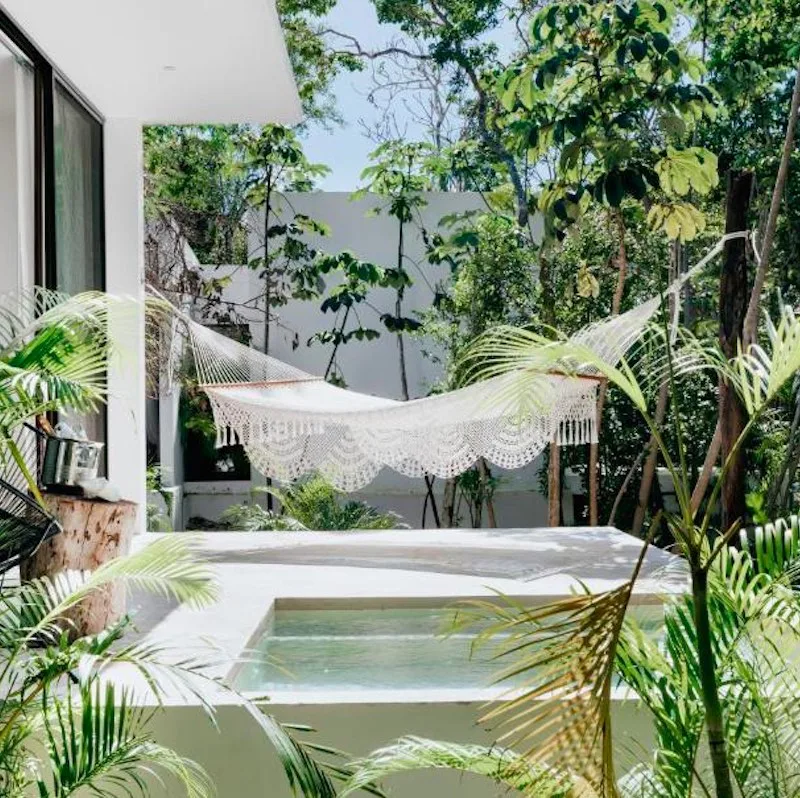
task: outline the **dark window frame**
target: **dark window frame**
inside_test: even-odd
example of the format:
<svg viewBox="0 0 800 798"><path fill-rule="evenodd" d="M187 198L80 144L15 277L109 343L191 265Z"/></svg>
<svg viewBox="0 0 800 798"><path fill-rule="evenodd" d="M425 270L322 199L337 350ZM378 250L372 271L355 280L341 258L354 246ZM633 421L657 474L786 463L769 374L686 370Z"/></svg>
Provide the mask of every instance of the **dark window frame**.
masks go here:
<svg viewBox="0 0 800 798"><path fill-rule="evenodd" d="M100 205L99 234L101 258L100 283L98 290L105 291L107 283L105 183L104 116L55 65L6 11L0 1L0 38L4 38L31 63L34 74L34 283L47 289L57 289L57 256L55 133L55 101L57 87L99 124L101 129L99 155L100 185L99 201ZM108 439L108 410L106 405L101 409L104 438Z"/></svg>
<svg viewBox="0 0 800 798"><path fill-rule="evenodd" d="M35 217L34 222L35 249L34 254L34 280L37 285L52 289L57 288L56 232L55 134L54 129L56 83L79 106L103 127L105 119L94 105L58 69L14 20L0 5L0 33L30 61L34 71L35 108L34 121L34 175L35 179L34 194ZM99 290L105 290L107 266L105 259L105 197L103 192L105 169L105 158L102 134L99 162L101 192L100 235L103 257Z"/></svg>

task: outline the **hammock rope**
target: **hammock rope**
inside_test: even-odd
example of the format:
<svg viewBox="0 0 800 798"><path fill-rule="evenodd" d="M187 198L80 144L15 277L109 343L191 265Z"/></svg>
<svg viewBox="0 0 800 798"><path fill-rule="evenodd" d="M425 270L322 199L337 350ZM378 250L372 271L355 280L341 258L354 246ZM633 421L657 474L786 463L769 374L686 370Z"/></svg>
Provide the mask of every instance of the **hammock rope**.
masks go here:
<svg viewBox="0 0 800 798"><path fill-rule="evenodd" d="M338 388L318 377L211 330L176 310L176 315L187 331L200 385L208 396L217 430L217 446L242 445L252 465L263 474L281 481L291 481L316 471L344 491L354 491L369 483L384 466L414 478L432 474L446 479L470 469L481 457L501 468L514 469L533 461L554 439L559 445L578 445L597 442L596 413L598 373L586 368L575 374L544 373L535 382L529 406L520 408L508 389L517 374L504 375L446 393L403 402ZM663 301L658 295L627 312L582 328L571 340L590 349L606 362L616 365L639 338ZM694 267L673 282L664 293L676 293L715 257L729 240L748 237L748 232L726 234Z"/></svg>

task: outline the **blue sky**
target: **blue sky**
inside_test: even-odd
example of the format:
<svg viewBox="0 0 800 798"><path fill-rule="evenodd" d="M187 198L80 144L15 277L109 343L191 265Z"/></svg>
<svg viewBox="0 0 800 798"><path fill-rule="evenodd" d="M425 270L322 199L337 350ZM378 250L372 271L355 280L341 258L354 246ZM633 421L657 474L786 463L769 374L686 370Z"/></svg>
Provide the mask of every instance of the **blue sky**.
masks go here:
<svg viewBox="0 0 800 798"><path fill-rule="evenodd" d="M366 166L368 154L376 145L364 136L358 120L376 121L377 113L365 96L372 84L369 70L355 73L345 73L338 77L333 88L340 114L344 120L344 126L336 126L330 131L314 128L305 137L305 148L307 156L313 161L327 164L332 170L331 174L320 183L320 189L332 191L349 191L358 187L360 171ZM400 33L395 27L379 25L371 0L339 0L328 20L330 27L354 36L367 48L375 48Z"/></svg>
<svg viewBox="0 0 800 798"><path fill-rule="evenodd" d="M328 131L314 126L304 137L306 154L312 161L327 164L331 170L330 175L319 183L319 188L330 191L351 191L358 187L360 173L367 164L369 153L378 145L365 136L359 120L363 120L369 125L379 120L381 114L366 98L373 85L371 70L368 66L364 71L340 74L333 85L339 112L345 123ZM403 35L397 26L379 24L371 0L339 0L324 25L335 30L356 37L364 49L380 49ZM510 23L502 22L492 34L502 53L507 56L516 46L515 35ZM409 138L421 138L416 131L421 131L401 102L394 102L393 109L399 128L405 130Z"/></svg>

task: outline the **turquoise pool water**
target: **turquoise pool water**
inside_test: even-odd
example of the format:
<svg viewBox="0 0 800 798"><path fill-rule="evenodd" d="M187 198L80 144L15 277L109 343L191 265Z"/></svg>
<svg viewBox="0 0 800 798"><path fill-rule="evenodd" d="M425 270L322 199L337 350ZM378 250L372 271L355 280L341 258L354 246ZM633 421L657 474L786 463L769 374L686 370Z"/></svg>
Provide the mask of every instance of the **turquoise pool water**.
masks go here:
<svg viewBox="0 0 800 798"><path fill-rule="evenodd" d="M277 609L267 631L249 652L235 679L235 687L246 692L268 693L279 691L308 692L324 691L415 690L481 688L489 686L502 663L492 661L490 648L471 650L475 634L468 633L446 636L442 633L452 624L453 609L415 608L393 609ZM660 623L657 610L644 611L643 623L654 628Z"/></svg>

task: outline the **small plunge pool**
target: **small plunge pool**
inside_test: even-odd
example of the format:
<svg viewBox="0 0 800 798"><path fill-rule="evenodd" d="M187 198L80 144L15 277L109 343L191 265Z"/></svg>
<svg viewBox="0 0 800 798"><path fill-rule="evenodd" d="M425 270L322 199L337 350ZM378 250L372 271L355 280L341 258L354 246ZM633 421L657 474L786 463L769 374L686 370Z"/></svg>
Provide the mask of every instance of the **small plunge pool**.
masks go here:
<svg viewBox="0 0 800 798"><path fill-rule="evenodd" d="M446 635L456 611L453 607L331 608L285 608L279 605L269 619L265 630L244 656L233 678L234 686L241 692L267 694L289 691L293 693L450 690L483 689L491 686L493 677L506 662L491 659L492 645L472 650L475 633L471 629L464 633ZM635 606L631 611L647 631L657 635L661 626L663 612L660 604Z"/></svg>

